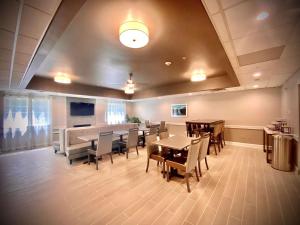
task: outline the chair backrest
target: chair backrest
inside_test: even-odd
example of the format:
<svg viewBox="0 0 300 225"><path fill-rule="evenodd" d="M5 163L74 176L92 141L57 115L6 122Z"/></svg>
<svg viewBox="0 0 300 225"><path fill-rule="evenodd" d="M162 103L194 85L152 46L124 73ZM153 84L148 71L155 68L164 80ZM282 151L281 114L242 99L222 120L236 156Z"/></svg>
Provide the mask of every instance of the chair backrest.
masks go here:
<svg viewBox="0 0 300 225"><path fill-rule="evenodd" d="M202 140L200 139L202 138L196 138L198 139L193 139L191 142L190 149L189 147L188 154L186 164L186 172L188 173L192 171L196 167L199 154L200 145Z"/></svg>
<svg viewBox="0 0 300 225"><path fill-rule="evenodd" d="M112 151L112 145L113 131L109 131L111 132L100 132L98 137L98 141L96 153L96 156L98 156L109 153Z"/></svg>
<svg viewBox="0 0 300 225"><path fill-rule="evenodd" d="M159 130L163 131L164 130L166 129L165 121L161 121L160 124Z"/></svg>
<svg viewBox="0 0 300 225"><path fill-rule="evenodd" d="M216 137L221 133L221 129L222 125L220 122L220 124L216 124L214 127L213 134L214 137Z"/></svg>
<svg viewBox="0 0 300 225"><path fill-rule="evenodd" d="M200 161L206 157L209 145L210 138L210 134L208 133L202 133L201 136L201 141L202 139L199 152L199 158L198 156L199 161Z"/></svg>
<svg viewBox="0 0 300 225"><path fill-rule="evenodd" d="M150 127L149 134L157 134L157 126L153 125L151 126Z"/></svg>
<svg viewBox="0 0 300 225"><path fill-rule="evenodd" d="M145 124L146 128L149 128L150 126L150 121L149 120L145 120Z"/></svg>
<svg viewBox="0 0 300 225"><path fill-rule="evenodd" d="M168 130L166 130L159 133L159 135L160 139L164 139L169 137L169 133Z"/></svg>
<svg viewBox="0 0 300 225"><path fill-rule="evenodd" d="M137 128L133 128L129 129L129 131L127 145L126 147L129 148L136 147L138 144L138 133L139 129Z"/></svg>
<svg viewBox="0 0 300 225"><path fill-rule="evenodd" d="M152 154L153 150L157 149L159 147L156 145L151 144L158 139L157 138L156 134L148 134L150 135L146 135L145 140L146 138L147 154L149 158L151 154Z"/></svg>

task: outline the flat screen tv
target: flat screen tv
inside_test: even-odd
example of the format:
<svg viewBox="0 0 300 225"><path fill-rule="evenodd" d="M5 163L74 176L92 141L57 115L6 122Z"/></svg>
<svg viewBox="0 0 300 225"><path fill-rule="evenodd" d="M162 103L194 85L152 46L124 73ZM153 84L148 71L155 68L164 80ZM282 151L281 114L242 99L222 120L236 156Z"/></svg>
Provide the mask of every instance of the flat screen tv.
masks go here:
<svg viewBox="0 0 300 225"><path fill-rule="evenodd" d="M71 101L70 106L71 116L90 116L94 115L94 104L92 103L73 102L72 103Z"/></svg>

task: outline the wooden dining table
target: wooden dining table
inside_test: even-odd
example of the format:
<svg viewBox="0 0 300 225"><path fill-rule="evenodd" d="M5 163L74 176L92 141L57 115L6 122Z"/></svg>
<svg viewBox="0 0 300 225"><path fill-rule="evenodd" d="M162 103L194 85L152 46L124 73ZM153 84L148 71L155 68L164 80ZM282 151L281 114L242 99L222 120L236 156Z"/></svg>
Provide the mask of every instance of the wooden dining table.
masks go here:
<svg viewBox="0 0 300 225"><path fill-rule="evenodd" d="M192 140L196 138L189 137L183 136L175 135L167 138L166 138L156 141L155 140L152 144L166 148L168 148L170 151L170 155L173 156L174 154L174 150L179 151L185 151L188 149L186 148L190 146ZM183 176L177 173L179 172L175 169L171 168L171 171L170 176L176 176L182 178L183 178Z"/></svg>
<svg viewBox="0 0 300 225"><path fill-rule="evenodd" d="M92 149L96 149L95 142L96 141L98 140L99 135L97 134L92 134L88 135L78 136L78 138L82 140L87 142L91 142L91 145ZM117 140L116 137L122 141L123 141L123 136L128 134L128 131L126 130L121 130L119 131L114 131L113 133L115 137L114 139L113 137L113 140Z"/></svg>

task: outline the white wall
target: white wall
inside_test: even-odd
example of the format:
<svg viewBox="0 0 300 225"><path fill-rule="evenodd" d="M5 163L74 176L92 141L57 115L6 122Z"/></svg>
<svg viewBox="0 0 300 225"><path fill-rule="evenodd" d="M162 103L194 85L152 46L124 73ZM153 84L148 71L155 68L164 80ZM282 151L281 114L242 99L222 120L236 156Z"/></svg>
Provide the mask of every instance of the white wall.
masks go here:
<svg viewBox="0 0 300 225"><path fill-rule="evenodd" d="M278 118L281 118L281 88L266 88L264 89L260 89L241 91L215 93L203 95L179 97L165 98L160 99L139 101L134 103L134 114L138 116L143 120L148 119L152 121L157 121L164 120L170 122L184 122L190 119L224 119L227 125L239 125L262 126L268 124ZM180 118L172 118L170 111L171 104L176 103L188 103L188 117Z"/></svg>
<svg viewBox="0 0 300 225"><path fill-rule="evenodd" d="M52 96L52 125L54 129L58 128L62 128L67 127L67 110L66 101L66 97L56 96Z"/></svg>

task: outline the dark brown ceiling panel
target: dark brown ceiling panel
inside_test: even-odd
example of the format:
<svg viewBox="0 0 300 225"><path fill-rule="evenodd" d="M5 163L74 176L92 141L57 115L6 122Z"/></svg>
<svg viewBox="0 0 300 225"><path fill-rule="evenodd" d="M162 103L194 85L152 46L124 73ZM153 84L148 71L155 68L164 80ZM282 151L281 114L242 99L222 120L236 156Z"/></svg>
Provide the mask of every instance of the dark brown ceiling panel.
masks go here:
<svg viewBox="0 0 300 225"><path fill-rule="evenodd" d="M189 83L192 73L196 70L204 69L208 77L224 73L228 86L235 86L239 85L237 78L214 28L200 0L191 0L187 1L177 0L153 0L149 1L127 0L113 0L107 1L87 0L58 40L54 35L56 42L55 46L45 43L48 55L44 61L44 54L42 60L36 59L43 62L36 73L41 76L53 78L59 72L68 73L74 82L117 89L122 90L130 72L133 72L133 80L137 82L138 93L151 88L170 85L169 89L177 87L174 83ZM139 49L131 49L122 45L119 40L119 27L129 15L142 21L148 26L150 41L146 47ZM205 88L210 86L189 84L192 87L197 86ZM172 65L167 67L164 61L171 61ZM175 88L171 93L176 93L179 88ZM42 42L48 42L47 38ZM51 28L56 24L52 23ZM182 57L186 57L185 61Z"/></svg>
<svg viewBox="0 0 300 225"><path fill-rule="evenodd" d="M68 26L69 24L85 2L87 0L62 0L62 1L55 14L46 32L30 65L28 70L20 84L20 88L26 88L26 87L32 78L36 73L41 64L45 59L50 51L56 43Z"/></svg>
<svg viewBox="0 0 300 225"><path fill-rule="evenodd" d="M247 54L238 56L239 65L242 66L244 66L259 63L277 59L279 59L285 47L286 46L277 46L279 47L275 47L259 51L254 52Z"/></svg>
<svg viewBox="0 0 300 225"><path fill-rule="evenodd" d="M74 94L79 95L94 96L107 97L123 99L129 99L130 96L126 95L123 91L102 87L90 85L81 84L77 83L72 83L67 85L54 82L53 79L46 78L37 76L34 76L31 80L27 87L27 89L42 91L56 92L59 93Z"/></svg>
<svg viewBox="0 0 300 225"><path fill-rule="evenodd" d="M194 83L190 82L183 82L175 84L170 84L159 86L136 92L132 97L132 99L136 99L154 97L169 95L188 93L199 92L203 90L217 90L232 87L232 83L225 74L224 76L217 76L207 79L206 81Z"/></svg>

